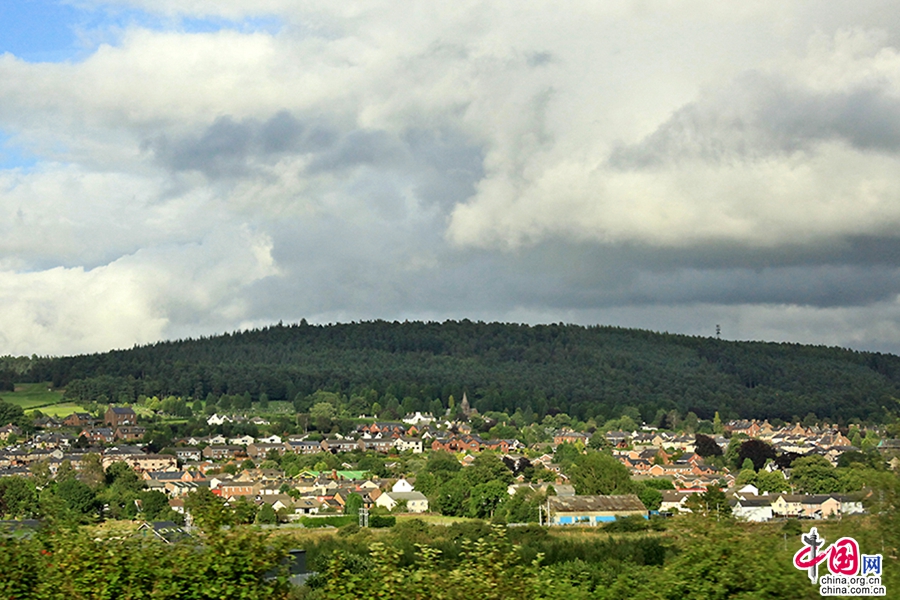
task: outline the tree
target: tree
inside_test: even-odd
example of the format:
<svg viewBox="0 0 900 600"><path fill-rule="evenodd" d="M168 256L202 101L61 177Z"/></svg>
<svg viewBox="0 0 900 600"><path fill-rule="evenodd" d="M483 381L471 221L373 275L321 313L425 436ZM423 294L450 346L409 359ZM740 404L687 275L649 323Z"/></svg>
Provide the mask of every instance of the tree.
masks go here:
<svg viewBox="0 0 900 600"><path fill-rule="evenodd" d="M731 508L725 495L720 489L711 486L707 491L701 494L694 494L685 501L686 506L694 512L705 516L714 515L718 517L731 516Z"/></svg>
<svg viewBox="0 0 900 600"><path fill-rule="evenodd" d="M221 527L232 523L232 514L220 497L212 493L209 488L203 487L184 495L184 502L185 510L191 517L194 525L208 534L218 531Z"/></svg>
<svg viewBox="0 0 900 600"><path fill-rule="evenodd" d="M468 512L470 517L477 518L490 518L498 506L509 497L507 490L507 485L498 480L495 480L479 484L473 488L468 502L469 506Z"/></svg>
<svg viewBox="0 0 900 600"><path fill-rule="evenodd" d="M5 477L0 479L0 515L6 515L12 518L26 518L34 516L39 512L37 491L33 483L24 477Z"/></svg>
<svg viewBox="0 0 900 600"><path fill-rule="evenodd" d="M267 503L263 503L256 514L255 521L258 524L273 524L277 523L277 514L271 505Z"/></svg>
<svg viewBox="0 0 900 600"><path fill-rule="evenodd" d="M767 460L776 458L776 452L774 448L767 443L760 440L750 439L741 443L738 453L738 457L741 464L747 459L751 460L753 464L753 468L757 471L764 467Z"/></svg>
<svg viewBox="0 0 900 600"><path fill-rule="evenodd" d="M93 489L85 483L76 479L68 479L57 483L55 493L63 502L68 510L82 520L89 519L95 516L100 507Z"/></svg>
<svg viewBox="0 0 900 600"><path fill-rule="evenodd" d="M498 481L505 486L512 482L513 478L513 474L510 470L498 456L492 452L482 452L475 457L471 466L461 472L461 474L473 487L479 484Z"/></svg>
<svg viewBox="0 0 900 600"><path fill-rule="evenodd" d="M565 470L572 464L576 462L581 455L581 453L575 445L568 442L564 442L558 445L554 453L554 462L560 465Z"/></svg>
<svg viewBox="0 0 900 600"><path fill-rule="evenodd" d="M460 476L455 476L450 479L437 488L433 500L434 508L443 515L450 516L465 516L467 511L467 504L470 487Z"/></svg>
<svg viewBox="0 0 900 600"><path fill-rule="evenodd" d="M617 493L632 493L633 488L628 469L613 457L607 454L589 450L587 453L578 457L568 472L569 478L579 495L593 495L600 494L605 495Z"/></svg>
<svg viewBox="0 0 900 600"><path fill-rule="evenodd" d="M639 498L648 510L658 510L663 499L662 493L659 490L649 486L644 485L640 485L637 494Z"/></svg>
<svg viewBox="0 0 900 600"><path fill-rule="evenodd" d="M612 448L611 443L607 439L605 435L600 431L595 431L590 438L588 443L588 447L592 449L599 450L611 450Z"/></svg>
<svg viewBox="0 0 900 600"><path fill-rule="evenodd" d="M231 509L232 513L232 520L234 524L249 524L254 522L256 515L258 511L256 506L244 496L241 496L232 501Z"/></svg>
<svg viewBox="0 0 900 600"><path fill-rule="evenodd" d="M1 399L0 400L0 426L11 424L21 427L26 426L27 419L21 406L7 402Z"/></svg>
<svg viewBox="0 0 900 600"><path fill-rule="evenodd" d="M823 494L843 492L839 475L835 469L824 457L817 455L812 455L800 458L794 461L791 472L791 481L801 492L809 494Z"/></svg>
<svg viewBox="0 0 900 600"><path fill-rule="evenodd" d="M138 497L141 507L141 514L144 519L148 521L158 520L169 512L170 509L167 496L162 492L156 490L142 491Z"/></svg>
<svg viewBox="0 0 900 600"><path fill-rule="evenodd" d="M317 402L310 410L310 416L314 423L317 430L327 432L331 430L335 412L334 406L328 402Z"/></svg>
<svg viewBox="0 0 900 600"><path fill-rule="evenodd" d="M695 437L695 450L696 454L704 458L722 456L723 452L721 448L712 437L698 433Z"/></svg>
<svg viewBox="0 0 900 600"><path fill-rule="evenodd" d="M78 475L78 479L86 484L93 490L97 490L105 483L106 477L102 462L101 456L96 453L89 453L84 455L81 461L81 467Z"/></svg>
<svg viewBox="0 0 900 600"><path fill-rule="evenodd" d="M351 515L358 515L364 504L364 501L361 495L356 493L351 493L347 498L344 507L344 514Z"/></svg>

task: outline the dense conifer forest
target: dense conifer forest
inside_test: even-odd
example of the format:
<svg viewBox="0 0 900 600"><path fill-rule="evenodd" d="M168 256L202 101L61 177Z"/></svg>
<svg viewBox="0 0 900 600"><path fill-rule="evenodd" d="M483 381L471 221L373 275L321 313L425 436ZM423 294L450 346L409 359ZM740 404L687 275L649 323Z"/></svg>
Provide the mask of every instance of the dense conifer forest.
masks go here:
<svg viewBox="0 0 900 600"><path fill-rule="evenodd" d="M79 356L0 359L0 381L51 381L73 400L132 401L142 394L203 398L228 394L298 402L319 389L362 399L359 410L396 401L401 409L430 410L459 400L464 392L478 411L530 412L538 417L562 411L579 419L616 417L635 408L647 422L662 410L692 411L707 420L718 410L723 418L777 418L786 420L814 413L817 417L842 422L854 419L881 421L893 413L900 395L900 357L828 347L754 342L738 342L602 326L502 324L465 321L442 322L365 322L333 325L285 324L218 336L162 342L121 351Z"/></svg>

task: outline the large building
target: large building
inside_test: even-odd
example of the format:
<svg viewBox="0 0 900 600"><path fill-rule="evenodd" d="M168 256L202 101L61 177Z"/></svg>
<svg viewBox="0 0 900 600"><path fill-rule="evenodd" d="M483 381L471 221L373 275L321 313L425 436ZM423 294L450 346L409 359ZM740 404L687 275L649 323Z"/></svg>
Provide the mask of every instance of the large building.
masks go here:
<svg viewBox="0 0 900 600"><path fill-rule="evenodd" d="M552 496L547 499L547 507L549 511L549 524L554 525L595 525L616 520L617 517L638 516L648 517L647 509L637 496L633 495L614 495L606 496L602 495L584 496Z"/></svg>
<svg viewBox="0 0 900 600"><path fill-rule="evenodd" d="M137 425L137 414L129 407L120 407L110 406L105 414L104 423L112 428L117 428L121 426L133 426Z"/></svg>

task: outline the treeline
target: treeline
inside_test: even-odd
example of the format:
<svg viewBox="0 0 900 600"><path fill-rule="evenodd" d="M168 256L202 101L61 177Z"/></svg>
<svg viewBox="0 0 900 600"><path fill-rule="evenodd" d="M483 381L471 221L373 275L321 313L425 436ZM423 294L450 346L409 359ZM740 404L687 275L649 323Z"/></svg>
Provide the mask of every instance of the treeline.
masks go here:
<svg viewBox="0 0 900 600"><path fill-rule="evenodd" d="M717 409L724 418L776 418L788 420L811 413L830 420L881 419L900 395L900 357L835 348L752 342L735 342L601 326L500 324L465 321L436 323L379 321L331 325L281 325L213 337L165 342L100 354L54 358L32 357L25 368L17 358L16 373L23 381L48 381L67 390L67 397L77 401L133 401L140 396L171 396L200 399L225 395L289 402L323 390L364 399L362 409L396 399L405 408L428 410L449 406L451 395L458 403L464 391L477 410L513 413L518 408L539 418L562 411L581 420L617 417L633 406L647 422L661 411L693 412L702 419L711 419Z"/></svg>

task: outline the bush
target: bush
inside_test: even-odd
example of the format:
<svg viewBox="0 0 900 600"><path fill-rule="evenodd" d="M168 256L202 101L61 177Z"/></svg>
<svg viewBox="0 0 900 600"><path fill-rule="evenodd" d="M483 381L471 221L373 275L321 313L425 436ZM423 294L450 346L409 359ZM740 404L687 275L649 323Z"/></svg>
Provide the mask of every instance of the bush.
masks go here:
<svg viewBox="0 0 900 600"><path fill-rule="evenodd" d="M353 523L358 523L358 517L350 515L351 516L338 516L316 517L301 517L300 522L305 528L339 527Z"/></svg>
<svg viewBox="0 0 900 600"><path fill-rule="evenodd" d="M650 528L650 524L648 520L641 516L635 516L617 517L615 521L607 523L603 526L603 530L609 532L634 532L646 530Z"/></svg>
<svg viewBox="0 0 900 600"><path fill-rule="evenodd" d="M394 527L396 523L396 516L389 516L371 515L369 518L369 526L375 528L385 528Z"/></svg>

